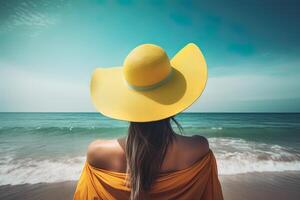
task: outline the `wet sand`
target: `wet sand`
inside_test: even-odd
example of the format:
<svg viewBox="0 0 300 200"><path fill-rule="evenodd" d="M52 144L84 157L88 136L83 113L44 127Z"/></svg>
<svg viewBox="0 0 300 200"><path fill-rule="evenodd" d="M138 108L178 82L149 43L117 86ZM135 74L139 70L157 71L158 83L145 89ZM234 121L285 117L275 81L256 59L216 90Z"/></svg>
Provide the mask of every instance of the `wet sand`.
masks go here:
<svg viewBox="0 0 300 200"><path fill-rule="evenodd" d="M224 197L227 200L283 200L300 200L300 175L299 171L298 172L294 172L266 173L251 173L243 175L227 176L220 176Z"/></svg>
<svg viewBox="0 0 300 200"><path fill-rule="evenodd" d="M224 197L227 200L263 200L267 199L278 200L286 199L291 200L300 200L300 172L295 172L263 173L252 173L237 175L228 175L220 176ZM76 181L66 181L68 182L52 183L27 184L10 186L10 185L0 186L0 199L11 200L19 199L26 200L71 200L76 186Z"/></svg>

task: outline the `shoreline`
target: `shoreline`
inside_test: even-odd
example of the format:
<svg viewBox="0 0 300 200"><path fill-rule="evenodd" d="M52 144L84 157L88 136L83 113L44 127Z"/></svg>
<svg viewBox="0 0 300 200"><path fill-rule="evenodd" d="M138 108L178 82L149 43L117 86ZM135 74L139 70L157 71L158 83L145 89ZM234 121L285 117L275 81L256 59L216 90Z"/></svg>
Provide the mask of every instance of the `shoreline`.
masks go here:
<svg viewBox="0 0 300 200"><path fill-rule="evenodd" d="M296 200L300 199L300 174L298 170L294 172L266 172L252 173L233 175L220 175L219 177L223 191L224 199L233 200L261 200L266 199L279 200L283 199ZM54 199L59 200L72 200L77 181L64 181L66 182L48 183L27 184L15 185L6 185L0 186L0 199L13 200L13 199L32 200L41 200L39 199L48 200Z"/></svg>

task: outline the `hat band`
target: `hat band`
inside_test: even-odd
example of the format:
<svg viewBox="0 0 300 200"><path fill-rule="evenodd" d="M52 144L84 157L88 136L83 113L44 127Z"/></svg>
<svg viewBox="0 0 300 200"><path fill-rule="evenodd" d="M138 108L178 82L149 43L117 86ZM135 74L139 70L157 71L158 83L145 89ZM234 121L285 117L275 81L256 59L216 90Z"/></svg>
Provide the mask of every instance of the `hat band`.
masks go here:
<svg viewBox="0 0 300 200"><path fill-rule="evenodd" d="M154 84L146 86L136 86L132 85L125 80L125 81L127 84L129 88L140 91L145 91L154 89L158 87L159 87L167 82L171 79L173 72L172 67L169 73L165 78L158 82Z"/></svg>

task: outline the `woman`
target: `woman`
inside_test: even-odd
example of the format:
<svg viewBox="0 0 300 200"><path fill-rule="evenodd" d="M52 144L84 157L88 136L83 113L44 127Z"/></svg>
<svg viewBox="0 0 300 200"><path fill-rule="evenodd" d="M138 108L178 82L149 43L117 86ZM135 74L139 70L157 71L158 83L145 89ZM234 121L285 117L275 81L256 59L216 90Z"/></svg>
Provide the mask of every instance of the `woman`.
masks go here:
<svg viewBox="0 0 300 200"><path fill-rule="evenodd" d="M218 179L216 163L213 153L209 148L208 141L203 137L197 135L190 137L179 135L172 129L171 120L182 130L181 126L173 117L188 107L201 95L204 90L207 78L207 70L204 58L199 48L194 44L189 44L181 50L170 60L162 48L151 44L144 44L133 49L126 58L122 67L99 68L94 72L91 83L91 96L96 107L103 115L113 118L130 122L127 136L116 140L100 140L92 142L88 147L87 159L74 196L74 200L101 199L130 199L134 200L145 199L210 199L218 200L223 199L221 187Z"/></svg>

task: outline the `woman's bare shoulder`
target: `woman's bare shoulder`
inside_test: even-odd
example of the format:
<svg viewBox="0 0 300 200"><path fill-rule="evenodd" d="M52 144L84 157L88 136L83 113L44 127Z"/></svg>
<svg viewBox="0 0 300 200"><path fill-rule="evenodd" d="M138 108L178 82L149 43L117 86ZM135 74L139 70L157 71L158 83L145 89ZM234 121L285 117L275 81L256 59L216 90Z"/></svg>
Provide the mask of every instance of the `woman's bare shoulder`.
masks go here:
<svg viewBox="0 0 300 200"><path fill-rule="evenodd" d="M209 150L209 143L206 137L199 135L194 135L190 138L193 138L195 140L196 144L196 146L197 146L202 150L205 152L208 152Z"/></svg>
<svg viewBox="0 0 300 200"><path fill-rule="evenodd" d="M110 140L96 140L90 143L87 150L87 160L89 164L95 167L105 169L111 170L119 169L121 164L122 159L124 156L124 152L121 147L118 139L114 139Z"/></svg>
<svg viewBox="0 0 300 200"><path fill-rule="evenodd" d="M100 163L103 157L106 157L107 151L107 147L113 143L109 140L94 140L96 141L92 141L88 146L87 153L87 160L89 163L91 165L95 167L99 167L99 163Z"/></svg>
<svg viewBox="0 0 300 200"><path fill-rule="evenodd" d="M187 157L190 161L192 163L198 160L199 160L206 155L209 151L209 143L207 139L203 136L198 135L194 135L192 136L181 136L183 140L183 145L181 145L184 151Z"/></svg>

